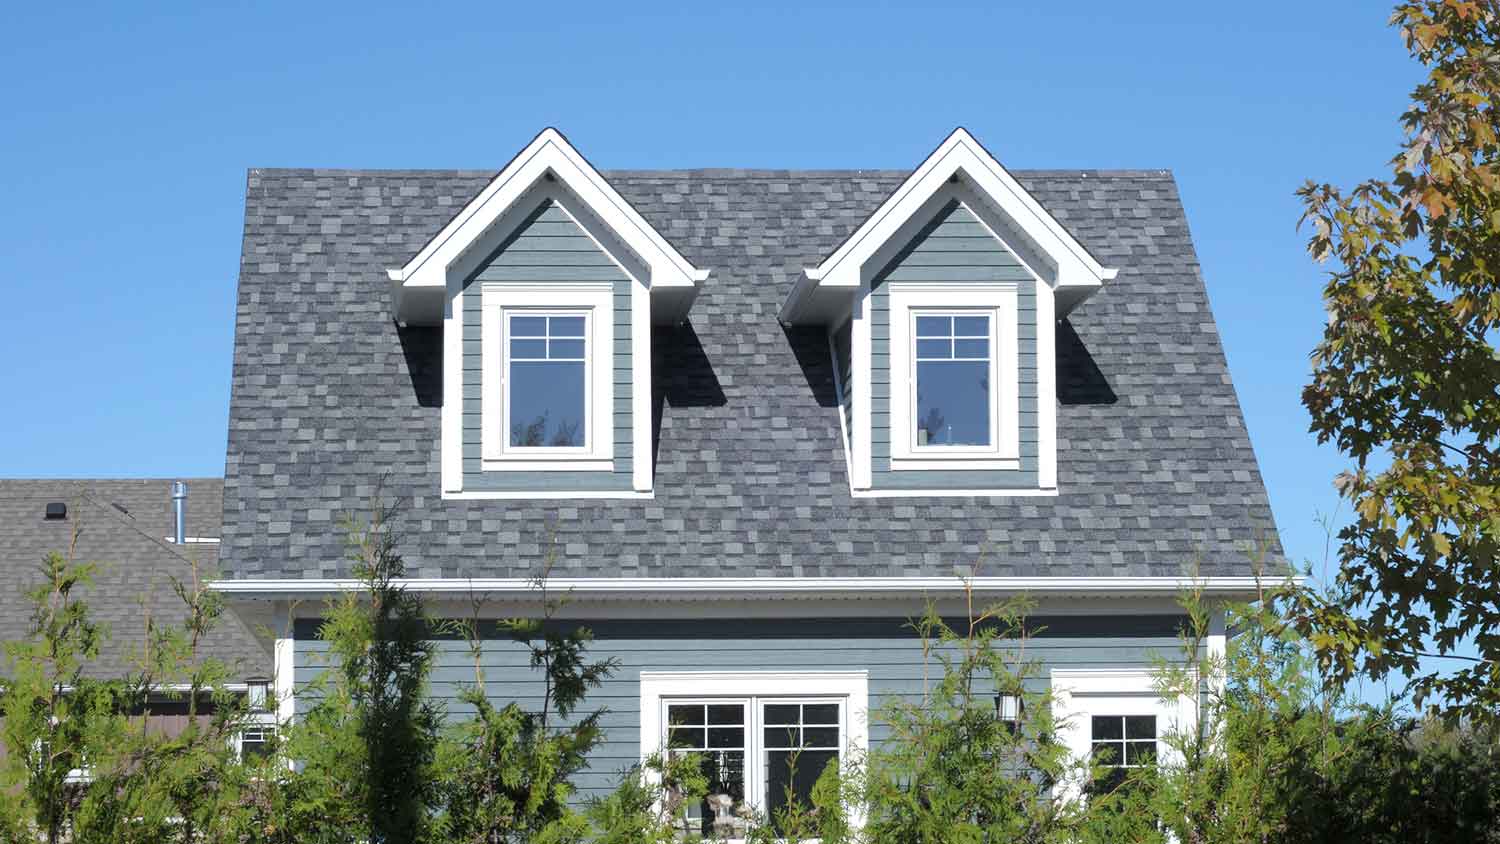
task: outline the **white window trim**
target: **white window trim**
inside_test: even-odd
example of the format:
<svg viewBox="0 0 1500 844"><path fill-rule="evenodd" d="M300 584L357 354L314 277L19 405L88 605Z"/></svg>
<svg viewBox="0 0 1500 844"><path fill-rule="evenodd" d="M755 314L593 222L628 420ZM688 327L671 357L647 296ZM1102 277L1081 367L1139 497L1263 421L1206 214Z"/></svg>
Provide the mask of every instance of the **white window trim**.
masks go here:
<svg viewBox="0 0 1500 844"><path fill-rule="evenodd" d="M1015 470L1020 468L1019 435L1019 287L1017 283L976 283L950 284L891 283L889 292L890 439L892 470L988 469ZM916 446L913 419L916 405L915 316L924 312L960 312L982 312L991 314L991 384L990 408L992 441L990 446Z"/></svg>
<svg viewBox="0 0 1500 844"><path fill-rule="evenodd" d="M481 431L482 468L487 471L609 471L613 469L613 384L614 364L613 341L613 284L609 282L591 283L520 283L484 282L481 291ZM504 398L506 363L505 323L508 315L521 311L582 314L587 316L588 345L585 448L517 448L509 446L507 403Z"/></svg>
<svg viewBox="0 0 1500 844"><path fill-rule="evenodd" d="M665 707L668 702L704 703L720 699L752 699L747 727L746 801L757 810L765 809L760 804L764 782L764 762L761 758L759 727L761 716L759 704L768 699L795 701L842 701L841 759L862 758L869 750L868 720L869 714L868 671L839 672L640 672L640 728L642 760L665 750ZM854 806L849 816L855 828L862 826L862 813Z"/></svg>
<svg viewBox="0 0 1500 844"><path fill-rule="evenodd" d="M1167 765L1179 761L1175 752L1162 740L1169 734L1180 733L1196 726L1198 712L1194 701L1185 697L1165 701L1156 689L1156 671L1152 668L1126 669L1052 669L1051 674L1052 705L1057 737L1075 760L1088 760L1092 753L1091 716L1096 715L1155 716L1157 729L1157 759ZM1087 784L1080 777L1067 777L1057 784L1058 793L1068 799L1082 798Z"/></svg>

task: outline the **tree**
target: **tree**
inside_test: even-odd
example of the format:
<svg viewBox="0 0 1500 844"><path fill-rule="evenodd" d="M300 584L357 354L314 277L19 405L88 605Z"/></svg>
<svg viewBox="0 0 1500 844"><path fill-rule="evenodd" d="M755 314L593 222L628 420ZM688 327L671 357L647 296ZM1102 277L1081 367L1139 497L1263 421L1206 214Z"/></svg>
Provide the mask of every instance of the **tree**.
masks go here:
<svg viewBox="0 0 1500 844"><path fill-rule="evenodd" d="M1500 703L1500 506L1496 456L1500 435L1500 362L1494 345L1500 323L1500 235L1500 8L1494 0L1424 0L1397 5L1391 21L1427 72L1402 120L1406 134L1387 179L1366 181L1346 193L1330 185L1309 183L1300 189L1313 257L1334 264L1323 294L1330 321L1312 357L1313 377L1302 395L1319 442L1333 442L1354 464L1336 480L1341 495L1352 505L1352 522L1339 533L1339 591L1333 600L1309 600L1300 608L1325 666L1341 679L1362 671L1377 678L1396 672L1410 678L1416 702L1455 715L1494 716ZM1424 657L1450 656L1470 641L1478 656L1455 668L1439 671Z"/></svg>

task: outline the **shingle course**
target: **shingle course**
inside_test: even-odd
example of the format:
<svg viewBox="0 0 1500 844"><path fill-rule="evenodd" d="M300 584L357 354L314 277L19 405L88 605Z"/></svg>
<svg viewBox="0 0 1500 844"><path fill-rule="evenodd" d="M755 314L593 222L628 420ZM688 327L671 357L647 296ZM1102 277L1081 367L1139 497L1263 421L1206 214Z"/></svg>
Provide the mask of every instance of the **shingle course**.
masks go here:
<svg viewBox="0 0 1500 844"><path fill-rule="evenodd" d="M712 269L685 327L657 331L653 351L660 424L654 501L443 501L438 492L440 366L439 332L395 327L388 314L385 269L405 263L492 175L466 171L251 170L249 176L237 319L225 497L223 565L230 578L347 576L336 514L363 507L381 479L386 495L405 499L401 546L413 574L450 577L526 576L536 569L549 542L557 548L554 573L576 576L900 576L950 574L981 559L980 573L1012 575L1110 575L1245 574L1250 544L1263 536L1279 556L1266 495L1228 374L1174 181L1167 171L1017 171L1015 176L1106 265L1120 267L1120 276L1073 314L1059 332L1059 497L1037 499L851 499L822 333L781 327L774 316L801 268L821 261L907 174L889 171L618 171L606 173L612 184L695 265Z"/></svg>

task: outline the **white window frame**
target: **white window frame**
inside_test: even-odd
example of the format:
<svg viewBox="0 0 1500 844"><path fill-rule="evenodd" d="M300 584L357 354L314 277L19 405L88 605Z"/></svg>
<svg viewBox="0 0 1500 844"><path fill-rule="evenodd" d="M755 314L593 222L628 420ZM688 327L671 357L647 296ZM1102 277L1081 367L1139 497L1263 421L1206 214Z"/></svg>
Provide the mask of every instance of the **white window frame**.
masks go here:
<svg viewBox="0 0 1500 844"><path fill-rule="evenodd" d="M890 445L892 470L992 469L1013 471L1020 468L1019 431L1019 286L1015 282L945 284L891 283L889 294ZM986 446L962 445L918 445L916 441L916 317L930 315L988 315L990 319L990 444Z"/></svg>
<svg viewBox="0 0 1500 844"><path fill-rule="evenodd" d="M744 702L746 706L746 802L761 813L767 785L762 710L766 703L822 703L837 702L841 704L840 759L849 760L851 752L859 759L868 752L868 672L641 672L641 759L666 751L667 705L675 703L694 704ZM850 818L856 827L862 825L862 814L853 806Z"/></svg>
<svg viewBox="0 0 1500 844"><path fill-rule="evenodd" d="M1092 753L1091 717L1096 716L1156 716L1157 758L1160 762L1170 764L1177 760L1175 753L1163 739L1170 734L1184 732L1196 726L1198 714L1195 701L1185 698L1164 701L1157 688L1155 670L1151 668L1127 669L1053 669L1051 673L1052 701L1057 738L1075 760L1090 760ZM1089 783L1080 778L1072 777L1059 782L1057 788L1060 794L1071 799L1082 798Z"/></svg>
<svg viewBox="0 0 1500 844"><path fill-rule="evenodd" d="M525 284L486 282L481 291L481 434L482 468L487 471L611 471L613 467L614 402L613 283L547 283ZM506 379L509 371L509 318L515 315L583 316L586 320L585 411L585 447L518 447L509 445L509 405Z"/></svg>

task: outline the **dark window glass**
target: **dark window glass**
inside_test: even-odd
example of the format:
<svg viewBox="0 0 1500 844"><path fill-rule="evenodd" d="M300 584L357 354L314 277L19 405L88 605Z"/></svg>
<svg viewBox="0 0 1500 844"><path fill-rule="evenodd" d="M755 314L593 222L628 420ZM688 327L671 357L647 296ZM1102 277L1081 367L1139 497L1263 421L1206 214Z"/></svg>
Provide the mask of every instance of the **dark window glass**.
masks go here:
<svg viewBox="0 0 1500 844"><path fill-rule="evenodd" d="M708 792L699 806L689 808L690 821L703 836L713 834L718 801L724 796L730 798L732 807L743 804L745 797L745 739L744 706L737 704L672 704L668 706L669 748L673 757L688 756L695 758L708 780Z"/></svg>
<svg viewBox="0 0 1500 844"><path fill-rule="evenodd" d="M512 315L509 320L509 368L507 388L510 418L510 446L515 447L585 447L587 427L585 417L587 378L586 344L583 317L533 316Z"/></svg>
<svg viewBox="0 0 1500 844"><path fill-rule="evenodd" d="M1154 762L1157 751L1156 716L1093 716L1091 720L1091 758L1094 764L1106 768L1091 786L1091 791L1098 793L1109 793L1119 788L1127 780L1129 769L1148 766Z"/></svg>
<svg viewBox="0 0 1500 844"><path fill-rule="evenodd" d="M838 760L840 744L840 704L765 704L762 716L767 725L764 731L767 784L766 805L775 828L780 832L778 816L784 812L791 799L804 808L810 808L813 786L829 764ZM774 720L779 726L770 726Z"/></svg>

